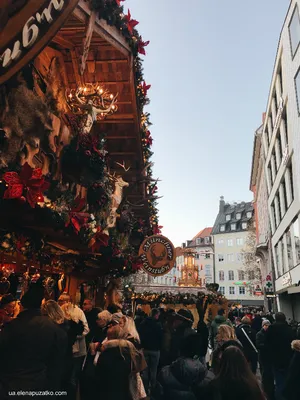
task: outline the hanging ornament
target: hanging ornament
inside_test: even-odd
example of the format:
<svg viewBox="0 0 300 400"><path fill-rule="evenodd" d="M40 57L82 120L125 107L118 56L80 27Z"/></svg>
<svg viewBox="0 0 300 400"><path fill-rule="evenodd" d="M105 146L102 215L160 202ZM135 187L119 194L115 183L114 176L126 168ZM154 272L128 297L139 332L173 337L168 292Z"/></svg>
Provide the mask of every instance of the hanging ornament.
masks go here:
<svg viewBox="0 0 300 400"><path fill-rule="evenodd" d="M138 40L137 44L138 48L138 53L145 55L146 55L145 47L149 45L150 41L143 42L142 37Z"/></svg>
<svg viewBox="0 0 300 400"><path fill-rule="evenodd" d="M129 32L132 36L133 33L133 29L139 24L139 22L133 19L131 19L131 14L129 8L128 10L128 14L124 16L125 21L126 21L127 28Z"/></svg>

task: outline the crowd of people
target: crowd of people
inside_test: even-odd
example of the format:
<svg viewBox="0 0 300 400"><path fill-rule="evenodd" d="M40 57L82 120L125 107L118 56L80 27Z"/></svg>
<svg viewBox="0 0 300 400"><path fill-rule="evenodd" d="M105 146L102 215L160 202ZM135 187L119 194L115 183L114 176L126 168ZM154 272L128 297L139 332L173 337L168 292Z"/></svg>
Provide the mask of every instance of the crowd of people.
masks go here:
<svg viewBox="0 0 300 400"><path fill-rule="evenodd" d="M29 290L22 298L19 307L11 295L4 295L0 302L0 399L8 399L19 391L35 393L35 398L41 392L65 393L65 398L85 400L103 399L112 400L230 400L300 400L300 386L298 382L300 375L300 343L294 331L287 323L283 313L263 315L259 313L232 314L221 308L209 327L205 322L203 313L198 307L199 321L195 329L193 314L188 309L170 310L153 308L148 316L139 306L134 316L131 312L124 313L119 306L113 305L102 311L94 306L91 300L85 299L81 308L73 304L69 295L64 292L57 301L43 299L43 291L37 287Z"/></svg>

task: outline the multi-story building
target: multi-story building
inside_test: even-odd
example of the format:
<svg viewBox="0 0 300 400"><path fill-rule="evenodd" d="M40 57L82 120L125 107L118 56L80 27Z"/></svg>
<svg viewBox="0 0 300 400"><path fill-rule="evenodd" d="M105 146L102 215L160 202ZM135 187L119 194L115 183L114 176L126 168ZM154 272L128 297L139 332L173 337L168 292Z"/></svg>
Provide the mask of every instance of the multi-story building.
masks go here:
<svg viewBox="0 0 300 400"><path fill-rule="evenodd" d="M276 309L274 302L274 286L272 266L272 259L270 235L270 224L267 204L268 200L268 195L266 178L265 173L265 159L262 141L263 124L255 131L254 141L252 163L250 183L250 189L254 194L253 204L255 212L256 232L256 250L257 262L259 262L262 276L262 284L265 297L265 308L270 311ZM263 116L263 122L265 118L265 113Z"/></svg>
<svg viewBox="0 0 300 400"><path fill-rule="evenodd" d="M214 246L214 256L215 282L219 284L219 291L224 295L232 302L239 303L245 306L258 306L263 305L263 296L259 295L261 290L261 280L252 275L253 271L245 266L245 258L255 249L248 249L248 236L253 224L254 210L252 202L244 202L231 204L225 203L224 197L220 197L219 212L212 231Z"/></svg>
<svg viewBox="0 0 300 400"><path fill-rule="evenodd" d="M290 317L300 320L300 235L300 133L300 14L300 0L291 0L283 27L280 36L270 89L265 119L262 129L262 137L265 161L265 174L267 183L268 195L267 204L270 218L271 232L271 244L274 262L275 276L275 289L278 296L278 307Z"/></svg>

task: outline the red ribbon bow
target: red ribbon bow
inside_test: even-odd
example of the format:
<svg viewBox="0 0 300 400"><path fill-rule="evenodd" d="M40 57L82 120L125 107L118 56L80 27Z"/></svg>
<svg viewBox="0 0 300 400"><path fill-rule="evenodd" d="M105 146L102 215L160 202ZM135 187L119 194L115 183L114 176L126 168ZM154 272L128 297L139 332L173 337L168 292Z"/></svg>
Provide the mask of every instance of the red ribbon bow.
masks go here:
<svg viewBox="0 0 300 400"><path fill-rule="evenodd" d="M148 132L147 130L146 135L146 141L147 145L152 146L153 142L153 139L149 130Z"/></svg>
<svg viewBox="0 0 300 400"><path fill-rule="evenodd" d="M41 169L39 168L34 169L30 167L27 161L23 166L19 175L17 172L6 172L3 176L3 178L8 185L8 187L4 194L4 199L15 199L20 198L24 196L28 202L31 207L34 208L37 202L44 202L43 192L49 188L50 184L46 182Z"/></svg>
<svg viewBox="0 0 300 400"><path fill-rule="evenodd" d="M137 43L138 49L138 53L145 55L146 55L145 47L149 45L150 41L148 41L144 42L141 37L140 39Z"/></svg>
<svg viewBox="0 0 300 400"><path fill-rule="evenodd" d="M123 18L125 19L128 30L132 36L133 33L133 29L140 23L137 20L131 19L131 14L129 8L128 10L128 14Z"/></svg>
<svg viewBox="0 0 300 400"><path fill-rule="evenodd" d="M98 231L90 241L89 244L90 249L91 247L92 252L99 252L100 248L103 247L107 247L108 245L109 240L109 236L103 232L102 231L100 227L97 228Z"/></svg>
<svg viewBox="0 0 300 400"><path fill-rule="evenodd" d="M161 230L163 227L164 226L153 225L152 230L153 228L153 233L154 235L161 234Z"/></svg>
<svg viewBox="0 0 300 400"><path fill-rule="evenodd" d="M81 211L84 209L85 205L86 202L84 198L77 197L74 201L74 204L69 213L69 218L64 227L68 227L71 223L77 235L80 231L82 226L83 226L87 223L89 218L89 214Z"/></svg>

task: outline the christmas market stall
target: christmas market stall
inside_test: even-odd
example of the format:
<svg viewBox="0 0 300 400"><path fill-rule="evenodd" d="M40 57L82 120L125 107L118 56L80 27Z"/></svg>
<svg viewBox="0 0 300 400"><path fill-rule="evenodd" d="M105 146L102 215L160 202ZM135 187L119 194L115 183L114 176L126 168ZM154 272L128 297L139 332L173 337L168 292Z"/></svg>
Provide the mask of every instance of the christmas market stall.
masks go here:
<svg viewBox="0 0 300 400"><path fill-rule="evenodd" d="M6 2L0 13L0 232L1 292L9 291L8 286L12 285L16 294L21 295L29 284L39 281L47 288L49 297L56 298L63 290L80 297L101 297L98 284L136 272L141 266L137 251L146 237L160 233L157 215L157 181L152 177L150 117L145 108L149 102L148 93L151 85L147 84L143 75L142 58L150 41L143 40L136 28L139 22L132 18L129 10L125 10L120 0L34 0Z"/></svg>

